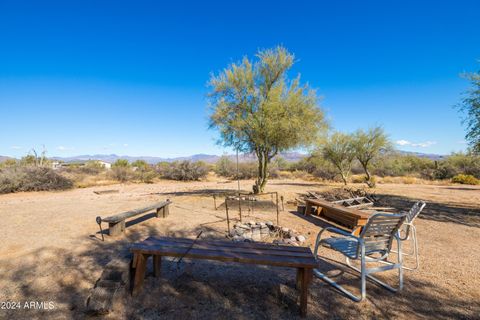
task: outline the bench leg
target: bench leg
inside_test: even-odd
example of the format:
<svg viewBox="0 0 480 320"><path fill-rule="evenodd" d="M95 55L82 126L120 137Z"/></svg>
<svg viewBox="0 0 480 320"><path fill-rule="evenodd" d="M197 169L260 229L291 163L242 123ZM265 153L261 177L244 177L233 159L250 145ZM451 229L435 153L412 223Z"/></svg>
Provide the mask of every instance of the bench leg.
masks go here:
<svg viewBox="0 0 480 320"><path fill-rule="evenodd" d="M299 289L300 293L300 313L301 317L305 317L307 313L308 293L308 287L312 278L312 269L310 268L298 268L297 271L297 288Z"/></svg>
<svg viewBox="0 0 480 320"><path fill-rule="evenodd" d="M311 211L311 204L306 201L305 210L304 216L305 214L305 216L309 216Z"/></svg>
<svg viewBox="0 0 480 320"><path fill-rule="evenodd" d="M117 236L124 232L125 228L125 220L122 220L122 221L115 223L109 223L109 235L112 236Z"/></svg>
<svg viewBox="0 0 480 320"><path fill-rule="evenodd" d="M164 206L163 210L163 214L164 218L168 217L169 215L169 205L165 205L167 206Z"/></svg>
<svg viewBox="0 0 480 320"><path fill-rule="evenodd" d="M132 295L136 295L140 292L143 285L146 271L146 264L148 256L148 255L143 254L139 253L140 254L136 254L136 260L134 282L132 293Z"/></svg>
<svg viewBox="0 0 480 320"><path fill-rule="evenodd" d="M159 255L154 255L153 258L153 266L154 276L156 277L160 277L161 275L161 262L162 257Z"/></svg>

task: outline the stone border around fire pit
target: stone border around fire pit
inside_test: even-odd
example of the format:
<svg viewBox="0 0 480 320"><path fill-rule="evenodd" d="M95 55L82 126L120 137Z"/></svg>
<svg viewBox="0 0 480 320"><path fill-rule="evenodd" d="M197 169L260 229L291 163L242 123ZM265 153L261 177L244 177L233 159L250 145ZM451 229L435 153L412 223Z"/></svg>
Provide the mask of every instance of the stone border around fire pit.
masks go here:
<svg viewBox="0 0 480 320"><path fill-rule="evenodd" d="M236 223L233 227L228 236L231 239L236 242L246 242L267 241L273 239L272 243L282 245L286 245L299 246L305 242L306 237L300 234L295 230L284 227L274 225L272 221L262 222L249 221L248 223Z"/></svg>

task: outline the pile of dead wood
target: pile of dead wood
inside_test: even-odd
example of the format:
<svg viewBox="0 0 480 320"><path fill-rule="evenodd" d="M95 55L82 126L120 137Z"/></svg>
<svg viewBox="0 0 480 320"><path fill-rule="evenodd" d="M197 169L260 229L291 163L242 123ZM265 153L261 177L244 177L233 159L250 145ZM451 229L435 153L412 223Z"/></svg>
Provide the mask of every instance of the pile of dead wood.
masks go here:
<svg viewBox="0 0 480 320"><path fill-rule="evenodd" d="M305 209L305 199L318 199L340 204L347 207L369 207L374 205L378 201L376 196L365 189L360 189L348 188L342 187L344 188L336 188L329 190L320 192L316 191L307 191L307 193L303 194L296 198L294 204L298 206L298 211L301 212Z"/></svg>

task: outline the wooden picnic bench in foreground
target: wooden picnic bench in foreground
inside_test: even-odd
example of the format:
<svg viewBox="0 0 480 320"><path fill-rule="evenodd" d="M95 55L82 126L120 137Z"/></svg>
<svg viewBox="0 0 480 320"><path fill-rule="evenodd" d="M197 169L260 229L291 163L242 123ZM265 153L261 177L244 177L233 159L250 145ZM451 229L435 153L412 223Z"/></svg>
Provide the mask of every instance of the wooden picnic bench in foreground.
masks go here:
<svg viewBox="0 0 480 320"><path fill-rule="evenodd" d="M363 211L353 208L344 206L340 203L334 203L318 199L305 199L306 206L305 211L305 215L310 215L312 207L317 207L317 215L318 215L326 220L347 228L354 232L355 235L360 235L361 227L365 226L372 213Z"/></svg>
<svg viewBox="0 0 480 320"><path fill-rule="evenodd" d="M164 218L169 215L169 206L172 202L168 199L165 201L156 203L152 205L139 209L129 211L125 212L115 215L104 218L100 218L100 222L105 222L109 224L109 236L116 236L120 234L125 231L125 223L126 219L134 217L151 211L155 211L155 215L158 219L160 216Z"/></svg>
<svg viewBox="0 0 480 320"><path fill-rule="evenodd" d="M307 310L308 287L312 278L312 270L317 264L310 248L306 247L282 246L270 244L206 240L197 240L182 238L156 237L150 237L143 241L135 244L130 249L134 256L132 265L135 270L133 289L132 294L136 294L141 290L145 277L147 258L152 255L154 276L160 276L162 256L196 259L200 259L261 265L297 268L297 287L300 292L300 314L305 317Z"/></svg>

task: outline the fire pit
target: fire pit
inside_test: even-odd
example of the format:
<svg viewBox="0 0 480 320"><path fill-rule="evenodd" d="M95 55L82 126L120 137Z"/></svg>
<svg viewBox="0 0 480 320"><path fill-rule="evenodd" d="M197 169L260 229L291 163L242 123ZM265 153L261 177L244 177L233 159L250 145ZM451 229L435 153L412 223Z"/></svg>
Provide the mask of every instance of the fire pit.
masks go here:
<svg viewBox="0 0 480 320"><path fill-rule="evenodd" d="M233 227L229 234L229 238L236 242L271 242L275 244L286 245L299 246L305 242L306 238L295 230L275 225L271 221L261 222L250 221L247 223L236 223Z"/></svg>

